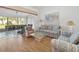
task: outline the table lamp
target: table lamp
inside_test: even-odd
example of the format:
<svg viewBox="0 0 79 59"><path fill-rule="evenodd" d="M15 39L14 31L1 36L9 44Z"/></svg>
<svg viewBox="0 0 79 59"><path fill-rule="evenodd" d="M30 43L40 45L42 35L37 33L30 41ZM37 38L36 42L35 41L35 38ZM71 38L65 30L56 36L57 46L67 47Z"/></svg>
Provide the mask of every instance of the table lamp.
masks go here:
<svg viewBox="0 0 79 59"><path fill-rule="evenodd" d="M74 21L70 20L71 21L67 21L69 22L67 23L69 27L70 32L72 33L73 27L75 25Z"/></svg>

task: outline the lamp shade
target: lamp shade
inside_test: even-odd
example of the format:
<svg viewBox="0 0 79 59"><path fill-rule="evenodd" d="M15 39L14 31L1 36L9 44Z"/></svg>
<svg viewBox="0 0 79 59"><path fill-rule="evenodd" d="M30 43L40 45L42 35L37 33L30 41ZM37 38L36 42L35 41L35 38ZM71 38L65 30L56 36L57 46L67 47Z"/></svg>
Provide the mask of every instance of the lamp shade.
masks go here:
<svg viewBox="0 0 79 59"><path fill-rule="evenodd" d="M75 25L73 21L68 21L67 25L68 23L68 26L74 26Z"/></svg>

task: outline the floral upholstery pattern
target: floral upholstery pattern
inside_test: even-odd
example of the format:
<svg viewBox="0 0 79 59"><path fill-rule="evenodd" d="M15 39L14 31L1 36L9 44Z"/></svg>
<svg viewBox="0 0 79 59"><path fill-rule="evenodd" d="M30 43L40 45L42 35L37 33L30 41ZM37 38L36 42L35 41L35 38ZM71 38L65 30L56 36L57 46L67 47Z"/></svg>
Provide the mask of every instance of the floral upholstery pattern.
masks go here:
<svg viewBox="0 0 79 59"><path fill-rule="evenodd" d="M73 42L79 41L78 37L79 39L79 32L76 33L71 35L71 37L69 38L66 37L61 35L58 39L59 40L55 39L54 42L56 43L53 44L55 49L58 51L63 52L78 52L79 50L79 45L77 45ZM53 39L52 40L53 42Z"/></svg>
<svg viewBox="0 0 79 59"><path fill-rule="evenodd" d="M54 46L52 47L54 47L56 51L61 52L78 52L79 50L78 46L74 44L72 44L68 42L61 40L54 40L55 43L54 44L52 43ZM52 40L53 42L53 39Z"/></svg>

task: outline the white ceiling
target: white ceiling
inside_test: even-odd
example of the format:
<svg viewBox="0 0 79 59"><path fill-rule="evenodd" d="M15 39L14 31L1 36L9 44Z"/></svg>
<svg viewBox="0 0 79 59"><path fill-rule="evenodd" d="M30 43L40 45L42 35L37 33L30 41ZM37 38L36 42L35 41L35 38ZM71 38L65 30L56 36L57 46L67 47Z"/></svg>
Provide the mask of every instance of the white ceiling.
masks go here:
<svg viewBox="0 0 79 59"><path fill-rule="evenodd" d="M0 8L0 17L1 15L4 16L17 16L18 18L18 16L22 17L20 16L25 17L30 15L25 13L20 12L16 13L16 11L8 10L9 9ZM47 8L44 6L20 6L24 8L30 9L39 13L40 13L40 12L43 8Z"/></svg>
<svg viewBox="0 0 79 59"><path fill-rule="evenodd" d="M45 8L45 6L33 6L31 7L40 11L42 11L43 8Z"/></svg>
<svg viewBox="0 0 79 59"><path fill-rule="evenodd" d="M18 17L18 16L21 17L25 17L30 15L31 14L21 13L23 12L19 12L15 13L17 12L12 10L1 8L0 9L0 16L7 16ZM34 10L35 11L36 11L38 10L30 7L28 7L22 6L22 7Z"/></svg>
<svg viewBox="0 0 79 59"><path fill-rule="evenodd" d="M26 14L20 12L16 13L16 11L8 10L9 9L0 8L0 15L3 16L25 16Z"/></svg>
<svg viewBox="0 0 79 59"><path fill-rule="evenodd" d="M28 8L29 8L33 10L38 12L42 11L43 8L47 8L47 6L23 6L21 7Z"/></svg>
<svg viewBox="0 0 79 59"><path fill-rule="evenodd" d="M44 7L40 6L32 6L32 8L38 9L38 10Z"/></svg>
<svg viewBox="0 0 79 59"><path fill-rule="evenodd" d="M34 11L39 12L39 10L38 9L33 7L34 6L21 6L24 8L30 9Z"/></svg>

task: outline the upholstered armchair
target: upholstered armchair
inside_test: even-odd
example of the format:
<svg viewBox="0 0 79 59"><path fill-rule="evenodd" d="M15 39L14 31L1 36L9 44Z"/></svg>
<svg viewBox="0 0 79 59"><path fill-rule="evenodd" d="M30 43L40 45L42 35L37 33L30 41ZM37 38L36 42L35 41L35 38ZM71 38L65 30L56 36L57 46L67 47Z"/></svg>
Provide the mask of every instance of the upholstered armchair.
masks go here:
<svg viewBox="0 0 79 59"><path fill-rule="evenodd" d="M32 24L28 24L27 28L27 32L25 33L27 33L27 37L30 37L31 35L34 31L32 27Z"/></svg>

